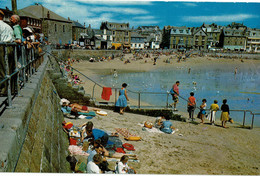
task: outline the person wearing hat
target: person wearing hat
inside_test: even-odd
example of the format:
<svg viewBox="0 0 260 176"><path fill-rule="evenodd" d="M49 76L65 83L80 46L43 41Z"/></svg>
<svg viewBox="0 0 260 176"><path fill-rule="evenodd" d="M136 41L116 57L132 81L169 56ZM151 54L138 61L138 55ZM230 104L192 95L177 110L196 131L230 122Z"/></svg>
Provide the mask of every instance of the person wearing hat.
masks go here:
<svg viewBox="0 0 260 176"><path fill-rule="evenodd" d="M19 24L20 22L20 17L17 15L12 15L10 19L11 24L13 25L14 33L15 41L13 42L20 43L18 44L22 43L22 30Z"/></svg>

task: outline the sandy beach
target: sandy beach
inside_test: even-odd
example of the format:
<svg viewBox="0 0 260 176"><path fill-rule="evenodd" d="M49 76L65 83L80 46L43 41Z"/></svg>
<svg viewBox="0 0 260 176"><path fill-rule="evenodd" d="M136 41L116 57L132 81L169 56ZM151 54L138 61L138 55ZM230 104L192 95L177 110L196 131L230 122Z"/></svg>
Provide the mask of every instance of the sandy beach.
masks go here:
<svg viewBox="0 0 260 176"><path fill-rule="evenodd" d="M229 129L220 128L219 114L217 117L218 120L215 127L211 125L186 122L172 121L174 127L179 130L173 134L154 133L146 131L138 124L148 121L154 122L155 118L153 117L128 113L121 115L110 110L103 110L109 113L106 117L98 115L90 120L94 123L94 127L111 132L115 132L115 128L126 128L132 133L139 135L143 139L140 141L126 141L120 134L120 139L124 142L132 143L137 151L133 152L138 156L139 162L129 162L129 165L134 167L138 174L201 174L240 175L260 175L260 128L255 128L252 130L239 128L237 125L228 123ZM222 58L218 59L211 57L193 57L189 58L184 62L176 63L177 59L171 60L171 63L164 63L165 59L171 56L160 56L155 66L149 57L146 64L144 59L135 61L130 60L132 63L125 64L117 58L111 61L97 62L91 63L87 61L81 61L72 65L74 67L91 78L95 78L96 74L111 74L111 69L116 69L119 74L123 72L136 72L149 71L153 69L175 69L182 67L185 69L199 67L224 67L233 70L237 67L240 71L248 67L259 70L260 64L260 60L245 60L242 62L238 59L226 59ZM93 84L85 79L81 79L85 82L82 85L87 93L92 94ZM64 119L70 121L77 125L83 124L88 119ZM96 89L95 94L100 95L102 90ZM110 169L113 169L115 162L110 162ZM132 54L127 54L125 58L132 59ZM130 98L130 103L137 101ZM187 116L186 111L180 114ZM197 123L200 120L196 119Z"/></svg>

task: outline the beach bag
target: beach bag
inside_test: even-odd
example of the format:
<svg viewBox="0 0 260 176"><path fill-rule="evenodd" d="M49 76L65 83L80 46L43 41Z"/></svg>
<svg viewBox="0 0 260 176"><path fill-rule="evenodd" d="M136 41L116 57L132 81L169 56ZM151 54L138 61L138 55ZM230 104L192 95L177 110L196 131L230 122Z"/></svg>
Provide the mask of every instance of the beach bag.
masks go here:
<svg viewBox="0 0 260 176"><path fill-rule="evenodd" d="M171 94L175 94L174 90L173 89L172 87L170 91Z"/></svg>
<svg viewBox="0 0 260 176"><path fill-rule="evenodd" d="M233 119L229 117L229 120L227 120L231 123L234 123Z"/></svg>

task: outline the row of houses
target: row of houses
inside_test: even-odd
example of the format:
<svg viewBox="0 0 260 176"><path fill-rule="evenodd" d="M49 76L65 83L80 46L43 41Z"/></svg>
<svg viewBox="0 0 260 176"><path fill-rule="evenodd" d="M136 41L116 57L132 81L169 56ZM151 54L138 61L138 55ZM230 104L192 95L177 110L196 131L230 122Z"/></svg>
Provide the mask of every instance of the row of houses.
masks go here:
<svg viewBox="0 0 260 176"><path fill-rule="evenodd" d="M66 44L73 44L83 46L90 49L120 49L124 48L139 49L154 49L163 48L188 50L189 49L195 49L202 50L220 48L232 50L245 50L249 51L260 52L260 29L251 29L239 23L233 23L227 26L220 26L214 23L210 24L203 24L199 27L188 27L184 26L180 27L174 26L165 26L162 31L158 26L141 26L135 29L130 27L130 23L122 23L102 22L99 29L92 29L90 24L87 28L84 22L83 26L78 21L74 21L69 18L62 17L41 5L37 3L19 10L18 9L18 14L22 20L20 24L22 28L29 26L33 27L36 32L44 34L44 39L50 43L63 45ZM5 12L6 16L4 20L8 22L9 18L13 13L7 9L0 9Z"/></svg>
<svg viewBox="0 0 260 176"><path fill-rule="evenodd" d="M188 27L184 26L182 27L168 26L164 27L163 31L163 35L162 48L166 47L172 49L197 49L201 50L221 48L229 50L243 50L249 51L260 52L260 29L252 29L247 27L242 24L234 22L227 26L220 26L214 23L210 24L204 24L199 27Z"/></svg>

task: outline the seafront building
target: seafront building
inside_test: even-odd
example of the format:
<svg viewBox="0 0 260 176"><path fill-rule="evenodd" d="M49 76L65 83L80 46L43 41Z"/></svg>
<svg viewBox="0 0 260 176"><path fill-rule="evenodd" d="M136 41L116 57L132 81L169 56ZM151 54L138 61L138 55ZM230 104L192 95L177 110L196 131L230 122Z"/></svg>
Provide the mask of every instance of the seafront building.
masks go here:
<svg viewBox="0 0 260 176"><path fill-rule="evenodd" d="M248 29L247 34L247 38L246 42L247 40L246 47L246 51L251 52L260 52L260 29Z"/></svg>
<svg viewBox="0 0 260 176"><path fill-rule="evenodd" d="M103 30L111 32L112 40L111 38L112 43L112 47L116 48L114 49L125 48L130 48L131 46L131 31L129 27L129 23L118 23L108 22L106 21L101 23L100 29Z"/></svg>
<svg viewBox="0 0 260 176"><path fill-rule="evenodd" d="M172 27L170 31L170 49L191 49L193 45L193 39L194 41L192 34L192 28L184 26L182 27Z"/></svg>
<svg viewBox="0 0 260 176"><path fill-rule="evenodd" d="M140 49L155 49L164 48L184 50L194 49L203 50L209 50L222 49L239 51L260 52L260 29L253 29L249 28L243 24L233 22L226 26L220 26L214 23L210 24L203 23L200 27L172 26L165 26L162 30L157 26L140 26L135 29L134 28L130 29L130 23L101 22L100 29L92 29L90 25L86 27L77 21L73 21L68 17L67 19L58 15L40 4L37 3L19 10L18 13L21 19L20 27L24 28L29 26L33 28L36 33L40 33L44 38L47 41L52 44L58 44L62 45L69 44L73 44L81 46L87 49L121 49L125 48ZM6 14L4 21L10 24L9 19L13 13L13 12L6 8L7 9L1 9Z"/></svg>

